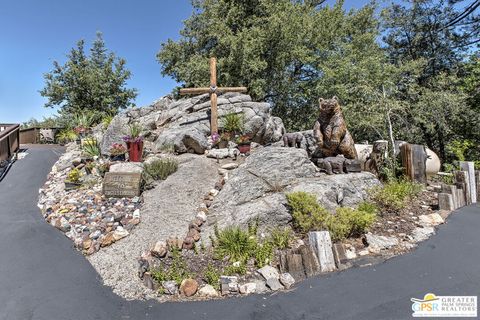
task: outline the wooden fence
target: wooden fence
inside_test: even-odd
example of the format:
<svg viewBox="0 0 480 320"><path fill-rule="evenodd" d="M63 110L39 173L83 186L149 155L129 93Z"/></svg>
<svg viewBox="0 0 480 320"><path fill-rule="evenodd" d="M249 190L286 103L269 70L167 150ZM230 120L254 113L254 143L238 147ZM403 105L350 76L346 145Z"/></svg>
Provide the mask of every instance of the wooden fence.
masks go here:
<svg viewBox="0 0 480 320"><path fill-rule="evenodd" d="M20 125L18 124L0 124L0 161L7 160L11 158L18 150L20 145L20 137L19 139Z"/></svg>

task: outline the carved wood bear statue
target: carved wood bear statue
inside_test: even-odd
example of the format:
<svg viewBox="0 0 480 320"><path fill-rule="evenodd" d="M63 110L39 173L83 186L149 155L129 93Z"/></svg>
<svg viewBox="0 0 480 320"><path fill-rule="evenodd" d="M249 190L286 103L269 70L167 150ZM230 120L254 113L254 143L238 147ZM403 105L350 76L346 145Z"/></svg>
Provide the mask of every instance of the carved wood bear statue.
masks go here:
<svg viewBox="0 0 480 320"><path fill-rule="evenodd" d="M334 96L332 99L319 99L319 115L313 129L313 134L317 144L317 155L322 158L329 157L333 157L341 154L350 159L356 159L357 155L353 139L347 129L346 124L337 97Z"/></svg>

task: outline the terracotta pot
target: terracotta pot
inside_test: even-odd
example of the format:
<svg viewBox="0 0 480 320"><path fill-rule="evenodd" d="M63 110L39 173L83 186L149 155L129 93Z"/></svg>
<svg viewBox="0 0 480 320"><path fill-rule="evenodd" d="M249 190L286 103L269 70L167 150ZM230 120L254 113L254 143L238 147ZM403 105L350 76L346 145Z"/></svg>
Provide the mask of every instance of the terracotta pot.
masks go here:
<svg viewBox="0 0 480 320"><path fill-rule="evenodd" d="M245 144L240 144L239 143L238 148L240 152L240 153L245 154L250 153L251 147L251 143L243 143Z"/></svg>
<svg viewBox="0 0 480 320"><path fill-rule="evenodd" d="M143 141L139 141L141 142L126 142L129 154L129 161L132 162L140 162L142 161L143 149Z"/></svg>

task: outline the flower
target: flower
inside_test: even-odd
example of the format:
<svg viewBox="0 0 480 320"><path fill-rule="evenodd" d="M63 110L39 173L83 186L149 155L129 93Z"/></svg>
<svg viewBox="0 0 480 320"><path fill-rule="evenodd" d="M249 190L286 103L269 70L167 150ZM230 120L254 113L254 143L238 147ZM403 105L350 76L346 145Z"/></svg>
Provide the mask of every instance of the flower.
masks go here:
<svg viewBox="0 0 480 320"><path fill-rule="evenodd" d="M127 151L126 147L123 144L115 143L110 147L110 151L109 149L111 155L121 155L126 153Z"/></svg>
<svg viewBox="0 0 480 320"><path fill-rule="evenodd" d="M133 136L127 135L122 138L122 139L124 142L137 143L142 142L143 140L143 136L131 137Z"/></svg>
<svg viewBox="0 0 480 320"><path fill-rule="evenodd" d="M219 141L220 135L217 133L213 133L211 137L213 143L217 143Z"/></svg>
<svg viewBox="0 0 480 320"><path fill-rule="evenodd" d="M240 136L236 138L236 143L239 144L245 144L250 143L250 137L247 135L240 135Z"/></svg>

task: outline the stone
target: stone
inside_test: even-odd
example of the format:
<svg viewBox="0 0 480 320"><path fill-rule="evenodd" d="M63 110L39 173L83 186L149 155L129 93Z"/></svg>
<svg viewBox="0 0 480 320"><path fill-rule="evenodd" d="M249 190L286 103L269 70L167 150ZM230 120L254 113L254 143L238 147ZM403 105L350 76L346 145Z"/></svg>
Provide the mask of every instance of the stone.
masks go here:
<svg viewBox="0 0 480 320"><path fill-rule="evenodd" d="M214 287L208 284L207 284L198 290L198 294L199 296L212 298L213 297L218 297L219 295L219 294L215 289Z"/></svg>
<svg viewBox="0 0 480 320"><path fill-rule="evenodd" d="M436 226L444 223L444 219L437 213L431 213L433 214L423 215L419 216L419 223L424 226Z"/></svg>
<svg viewBox="0 0 480 320"><path fill-rule="evenodd" d="M101 246L103 247L108 246L115 242L115 238L113 232L111 231L112 232L108 232L102 240L101 242Z"/></svg>
<svg viewBox="0 0 480 320"><path fill-rule="evenodd" d="M450 211L455 210L455 207L452 194L444 193L438 193L438 197L439 209L442 210L446 210Z"/></svg>
<svg viewBox="0 0 480 320"><path fill-rule="evenodd" d="M399 244L399 240L395 237L390 237L378 235L370 234L372 233L367 233L365 236L365 240L368 245L368 249L372 251L378 251L386 249L388 249Z"/></svg>
<svg viewBox="0 0 480 320"><path fill-rule="evenodd" d="M230 158L234 158L239 155L239 153L238 149L234 148L234 149L223 148L221 149L212 149L208 151L207 156L208 158L221 159Z"/></svg>
<svg viewBox="0 0 480 320"><path fill-rule="evenodd" d="M251 283L247 283L239 285L239 292L242 294L251 294L256 292L256 290L257 284L253 282L249 282Z"/></svg>
<svg viewBox="0 0 480 320"><path fill-rule="evenodd" d="M198 289L198 283L196 280L192 279L184 279L181 284L180 287L180 292L186 296L187 297L189 297L194 296Z"/></svg>
<svg viewBox="0 0 480 320"><path fill-rule="evenodd" d="M194 248L195 244L195 240L191 237L189 237L187 236L184 240L182 246L182 248L186 250L190 250Z"/></svg>
<svg viewBox="0 0 480 320"><path fill-rule="evenodd" d="M134 197L140 195L140 189L142 178L141 173L135 172L127 173L129 172L106 172L105 175L102 186L102 190L106 197Z"/></svg>
<svg viewBox="0 0 480 320"><path fill-rule="evenodd" d="M267 280L271 278L279 279L279 273L277 269L271 266L267 265L257 270L258 273L263 276L265 280Z"/></svg>
<svg viewBox="0 0 480 320"><path fill-rule="evenodd" d="M332 249L332 244L330 234L328 231L314 231L308 233L309 241L310 245L314 250L317 256L320 267L321 272L328 272L336 270L335 262Z"/></svg>
<svg viewBox="0 0 480 320"><path fill-rule="evenodd" d="M293 277L290 273L281 273L279 279L281 284L287 289L291 288L294 284L295 283L295 279Z"/></svg>
<svg viewBox="0 0 480 320"><path fill-rule="evenodd" d="M200 234L200 232L195 229L190 229L187 234L187 238L192 238L194 241L195 242L199 241L201 237ZM184 242L185 244L185 241Z"/></svg>
<svg viewBox="0 0 480 320"><path fill-rule="evenodd" d="M174 295L178 294L179 291L177 283L174 281L164 281L162 282L162 286L163 288L165 293L169 295Z"/></svg>
<svg viewBox="0 0 480 320"><path fill-rule="evenodd" d="M118 163L112 164L110 167L109 172L132 173L142 173L143 171L143 164L139 162L120 162Z"/></svg>
<svg viewBox="0 0 480 320"><path fill-rule="evenodd" d="M137 209L133 212L132 217L135 219L139 219L140 217L140 209Z"/></svg>
<svg viewBox="0 0 480 320"><path fill-rule="evenodd" d="M232 170L238 168L239 165L236 163L228 163L223 165L222 164L221 169L228 170Z"/></svg>
<svg viewBox="0 0 480 320"><path fill-rule="evenodd" d="M234 276L225 276L221 275L220 278L221 291L222 295L224 295L238 293L238 277Z"/></svg>
<svg viewBox="0 0 480 320"><path fill-rule="evenodd" d="M435 231L433 227L425 227L421 228L415 228L412 232L411 236L412 236L414 242L420 242L426 240L432 235L436 232Z"/></svg>
<svg viewBox="0 0 480 320"><path fill-rule="evenodd" d="M345 257L350 260L353 259L355 259L357 256L356 252L354 247L352 247L350 248L345 250Z"/></svg>
<svg viewBox="0 0 480 320"><path fill-rule="evenodd" d="M161 132L155 142L155 151L160 152L167 148L173 148L175 153L189 153L204 154L208 147L208 139L205 130L189 126L182 126L184 127L170 128Z"/></svg>
<svg viewBox="0 0 480 320"><path fill-rule="evenodd" d="M339 268L348 261L348 259L346 255L346 251L344 245L341 243L334 243L332 248L333 250L336 267Z"/></svg>
<svg viewBox="0 0 480 320"><path fill-rule="evenodd" d="M467 199L470 199L470 203L466 203L469 204L478 202L477 201L477 194L475 178L475 173L474 162L470 161L459 161L460 168L467 173L467 186L466 191L469 195L468 194Z"/></svg>
<svg viewBox="0 0 480 320"><path fill-rule="evenodd" d="M275 278L270 278L266 280L266 285L273 291L277 291L285 288L284 287L280 282L279 279Z"/></svg>
<svg viewBox="0 0 480 320"><path fill-rule="evenodd" d="M130 120L126 113L119 113L112 119L109 125L103 134L100 144L102 154L109 155L109 151L111 147L114 143L123 143L122 137L126 135L126 131L128 124Z"/></svg>
<svg viewBox="0 0 480 320"><path fill-rule="evenodd" d="M167 240L167 244L168 248L170 251L176 249L181 249L183 245L183 240L178 238L179 237L170 236Z"/></svg>
<svg viewBox="0 0 480 320"><path fill-rule="evenodd" d="M370 254L368 253L370 253L368 249L365 249L358 252L359 257L360 256L365 256Z"/></svg>
<svg viewBox="0 0 480 320"><path fill-rule="evenodd" d="M68 232L71 228L71 226L66 218L62 216L62 217L59 218L55 220L52 220L53 223L52 223L54 227L55 227L61 231L64 232Z"/></svg>
<svg viewBox="0 0 480 320"><path fill-rule="evenodd" d="M164 241L157 241L151 249L150 251L153 256L160 258L164 258L166 255L168 251L167 247L167 243Z"/></svg>
<svg viewBox="0 0 480 320"><path fill-rule="evenodd" d="M151 274L149 273L151 272L145 272L142 279L143 279L143 282L146 287L151 290L155 290L155 285Z"/></svg>
<svg viewBox="0 0 480 320"><path fill-rule="evenodd" d="M129 235L129 232L122 227L120 226L118 226L113 233L113 237L115 242Z"/></svg>
<svg viewBox="0 0 480 320"><path fill-rule="evenodd" d="M201 211L202 212L198 212L196 216L196 218L202 220L200 221L206 222L207 220L207 216L205 212Z"/></svg>

